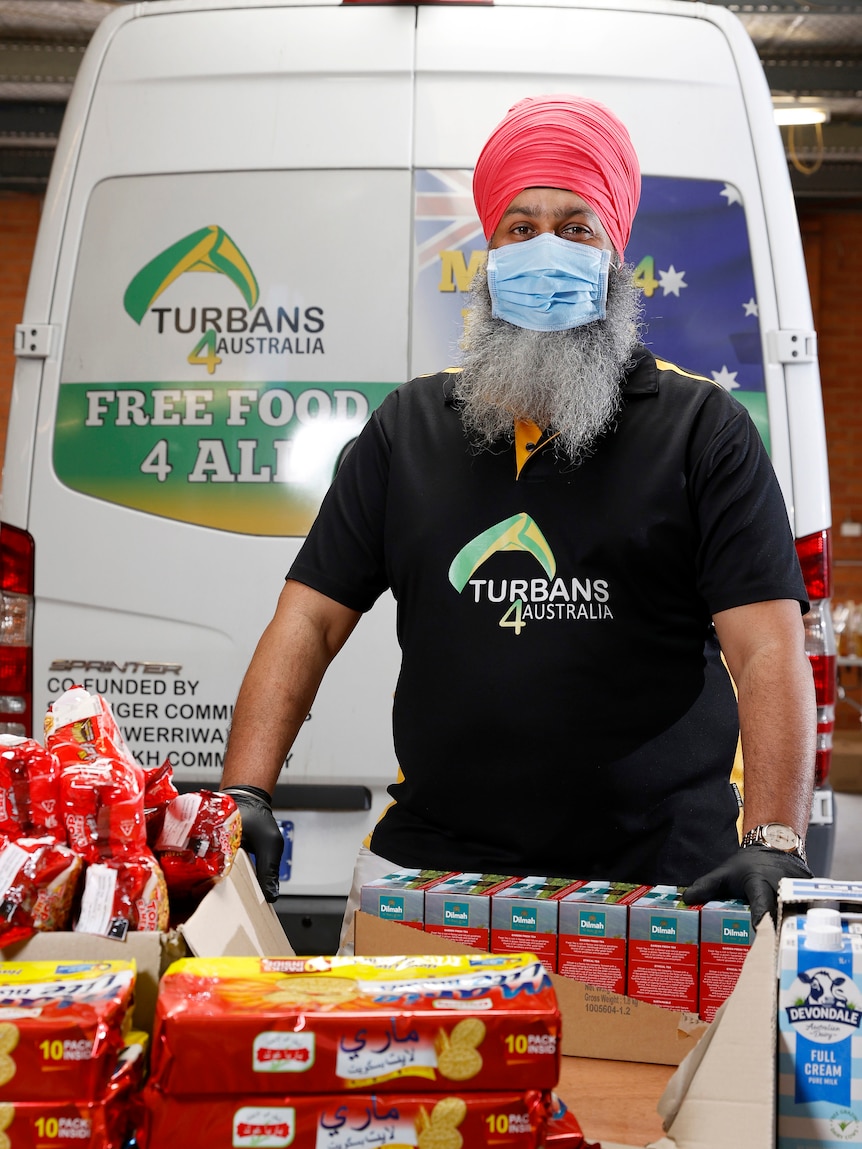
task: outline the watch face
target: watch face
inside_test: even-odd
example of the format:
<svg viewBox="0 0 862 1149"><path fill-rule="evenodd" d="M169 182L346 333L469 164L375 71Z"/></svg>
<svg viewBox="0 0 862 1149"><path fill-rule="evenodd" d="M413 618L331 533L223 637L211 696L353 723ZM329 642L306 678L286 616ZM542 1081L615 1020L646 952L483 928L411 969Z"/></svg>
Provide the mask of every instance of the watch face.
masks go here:
<svg viewBox="0 0 862 1149"><path fill-rule="evenodd" d="M767 845L780 850L788 851L798 848L798 836L792 829L781 824L770 824L765 826L762 832L763 839Z"/></svg>

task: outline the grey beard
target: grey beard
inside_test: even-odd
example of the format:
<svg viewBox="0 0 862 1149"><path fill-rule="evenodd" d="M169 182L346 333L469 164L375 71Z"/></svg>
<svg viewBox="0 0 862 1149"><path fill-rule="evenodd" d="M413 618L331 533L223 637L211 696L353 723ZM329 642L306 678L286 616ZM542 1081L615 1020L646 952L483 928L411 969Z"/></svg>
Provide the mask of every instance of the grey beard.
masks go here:
<svg viewBox="0 0 862 1149"><path fill-rule="evenodd" d="M605 319L565 331L536 333L491 316L491 302L484 266L474 278L466 318L461 372L455 375L454 393L468 437L479 449L512 441L515 419L531 420L543 430L557 432L556 449L576 466L592 453L600 436L615 424L621 405L621 380L638 341L642 297L632 281L633 268L625 266L610 273Z"/></svg>

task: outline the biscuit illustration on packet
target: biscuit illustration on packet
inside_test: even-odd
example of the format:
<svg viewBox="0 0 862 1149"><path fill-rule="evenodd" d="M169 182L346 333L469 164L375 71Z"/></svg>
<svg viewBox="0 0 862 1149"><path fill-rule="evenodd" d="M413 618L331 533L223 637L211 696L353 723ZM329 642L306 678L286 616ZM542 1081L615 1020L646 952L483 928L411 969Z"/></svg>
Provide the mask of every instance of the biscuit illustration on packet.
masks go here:
<svg viewBox="0 0 862 1149"><path fill-rule="evenodd" d="M486 1027L482 1019L471 1017L459 1021L448 1035L442 1028L435 1042L438 1058L438 1069L443 1076L454 1081L466 1081L476 1076L482 1068L483 1058L476 1047L481 1044L486 1034Z"/></svg>
<svg viewBox="0 0 862 1149"><path fill-rule="evenodd" d="M455 1097L446 1097L437 1102L429 1115L422 1105L415 1123L418 1135L418 1149L462 1149L463 1138L458 1129L467 1112L467 1105L463 1099Z"/></svg>
<svg viewBox="0 0 862 1149"><path fill-rule="evenodd" d="M10 1022L0 1022L0 1086L4 1086L10 1082L16 1073L17 1066L11 1055L18 1043L20 1034L17 1026ZM2 1149L2 1139L0 1139L0 1149ZM7 1126L2 1126L1 1132Z"/></svg>
<svg viewBox="0 0 862 1149"><path fill-rule="evenodd" d="M6 1131L11 1124L15 1114L15 1109L13 1103L0 1103L0 1149L11 1149L12 1142Z"/></svg>

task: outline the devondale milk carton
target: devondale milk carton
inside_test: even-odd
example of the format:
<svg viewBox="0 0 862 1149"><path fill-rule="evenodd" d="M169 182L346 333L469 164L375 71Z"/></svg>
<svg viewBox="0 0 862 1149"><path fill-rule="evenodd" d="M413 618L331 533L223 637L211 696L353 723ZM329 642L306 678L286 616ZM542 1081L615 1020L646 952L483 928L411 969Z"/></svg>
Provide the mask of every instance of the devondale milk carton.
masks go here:
<svg viewBox="0 0 862 1149"><path fill-rule="evenodd" d="M653 887L629 906L629 953L627 991L628 996L672 1009L696 1012L698 1007L699 906L687 906L682 900L682 887L659 885Z"/></svg>
<svg viewBox="0 0 862 1149"><path fill-rule="evenodd" d="M782 924L780 939L778 1013L778 1075L777 1124L779 1149L804 1149L862 1145L862 1046L859 1035L862 1016L862 938L857 921L848 926L836 909L813 907L803 916L787 917Z"/></svg>
<svg viewBox="0 0 862 1149"><path fill-rule="evenodd" d="M491 896L491 953L517 952L527 950L537 955L549 972L556 972L557 961L558 908L560 899L583 882L568 878L526 876Z"/></svg>
<svg viewBox="0 0 862 1149"><path fill-rule="evenodd" d="M718 1008L731 993L737 982L744 960L753 941L750 907L741 900L709 901L703 905L700 912L700 964L699 1015L703 1020L712 1021Z"/></svg>
<svg viewBox="0 0 862 1149"><path fill-rule="evenodd" d="M360 910L383 919L402 923L421 930L424 929L425 890L453 872L449 871L407 869L389 874L365 884L360 891Z"/></svg>
<svg viewBox="0 0 862 1149"><path fill-rule="evenodd" d="M486 950L490 949L491 896L516 882L518 877L472 873L456 873L428 888L425 893L425 931L467 945Z"/></svg>
<svg viewBox="0 0 862 1149"><path fill-rule="evenodd" d="M628 922L628 905L648 891L649 886L595 880L584 882L561 898L559 902L557 973L620 994L626 994Z"/></svg>

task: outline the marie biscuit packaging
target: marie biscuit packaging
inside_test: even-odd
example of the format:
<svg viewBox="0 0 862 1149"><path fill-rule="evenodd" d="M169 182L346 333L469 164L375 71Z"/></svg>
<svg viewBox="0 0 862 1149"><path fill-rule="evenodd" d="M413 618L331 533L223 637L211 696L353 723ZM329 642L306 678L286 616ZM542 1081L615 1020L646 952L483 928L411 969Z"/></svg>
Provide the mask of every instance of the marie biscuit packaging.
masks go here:
<svg viewBox="0 0 862 1149"><path fill-rule="evenodd" d="M131 1105L143 1083L146 1034L130 1031L111 1076L97 1098L58 1100L50 1092L38 1100L16 1100L0 1101L0 1149L129 1149L134 1119Z"/></svg>
<svg viewBox="0 0 862 1149"><path fill-rule="evenodd" d="M293 1094L177 1097L166 1095L150 1084L144 1091L144 1111L137 1139L140 1149L158 1149L182 1145L184 1149L210 1149L214 1146L229 1146L235 1149L258 1147L304 1149L377 1149L384 1145L399 1149L533 1149L543 1146L550 1100L548 1093L537 1090L521 1092L459 1092L398 1094L376 1093L307 1095Z"/></svg>
<svg viewBox="0 0 862 1149"><path fill-rule="evenodd" d="M439 881L425 891L425 932L483 950L490 950L491 896L516 882L516 877L475 873L456 873Z"/></svg>
<svg viewBox="0 0 862 1149"><path fill-rule="evenodd" d="M474 955L305 958L187 958L170 965L162 979L156 1004L151 1079L163 1093L177 1095L243 1092L251 1094L353 1092L374 1089L392 1092L551 1089L558 1079L561 1019L554 989L542 964L530 953L498 957L478 952Z"/></svg>
<svg viewBox="0 0 862 1149"><path fill-rule="evenodd" d="M426 890L445 878L452 876L453 871L443 871L412 869L404 869L384 876L363 885L360 894L360 909L364 912L382 919L397 922L420 930L424 929Z"/></svg>
<svg viewBox="0 0 862 1149"><path fill-rule="evenodd" d="M526 876L493 894L491 910L491 949L495 954L528 950L536 954L551 973L557 971L558 917L559 902L568 893L584 883L570 878L556 877Z"/></svg>
<svg viewBox="0 0 862 1149"><path fill-rule="evenodd" d="M669 885L659 885L652 887L629 906L629 954L627 988L628 996L672 1009L698 1013L700 907L686 905L682 899L683 889Z"/></svg>
<svg viewBox="0 0 862 1149"><path fill-rule="evenodd" d="M125 1045L133 1001L136 968L133 961L81 961L0 962L0 1102L90 1101L102 1099Z"/></svg>
<svg viewBox="0 0 862 1149"><path fill-rule="evenodd" d="M704 1021L712 1021L718 1008L730 995L735 986L754 937L750 908L746 903L740 900L715 901L704 903L700 912L700 965L699 1014Z"/></svg>
<svg viewBox="0 0 862 1149"><path fill-rule="evenodd" d="M558 950L557 973L620 994L625 994L626 988L629 904L647 892L649 886L597 880L582 883L559 901Z"/></svg>
<svg viewBox="0 0 862 1149"><path fill-rule="evenodd" d="M125 1098L112 1097L104 1101L30 1101L0 1102L0 1149L121 1149L128 1144L130 1117Z"/></svg>

